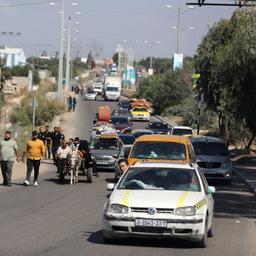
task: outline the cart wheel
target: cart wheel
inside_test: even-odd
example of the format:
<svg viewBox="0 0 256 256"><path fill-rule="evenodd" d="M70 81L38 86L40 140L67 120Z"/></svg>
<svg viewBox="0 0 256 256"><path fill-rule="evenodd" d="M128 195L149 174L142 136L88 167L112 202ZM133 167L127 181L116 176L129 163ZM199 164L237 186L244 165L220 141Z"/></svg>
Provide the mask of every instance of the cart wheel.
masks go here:
<svg viewBox="0 0 256 256"><path fill-rule="evenodd" d="M92 168L88 168L87 171L87 179L88 183L92 183L92 179L93 173Z"/></svg>

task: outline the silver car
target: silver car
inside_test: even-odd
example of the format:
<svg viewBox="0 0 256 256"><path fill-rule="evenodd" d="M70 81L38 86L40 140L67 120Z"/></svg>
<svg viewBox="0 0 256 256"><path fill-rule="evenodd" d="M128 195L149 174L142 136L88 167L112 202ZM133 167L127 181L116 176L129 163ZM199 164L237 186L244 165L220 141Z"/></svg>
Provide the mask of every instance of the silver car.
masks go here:
<svg viewBox="0 0 256 256"><path fill-rule="evenodd" d="M194 148L196 156L196 161L198 165L205 175L207 179L218 179L225 180L227 184L230 184L232 180L232 170L233 168L231 160L229 156L227 147L224 141L220 139L214 137L204 136L191 136L190 139Z"/></svg>

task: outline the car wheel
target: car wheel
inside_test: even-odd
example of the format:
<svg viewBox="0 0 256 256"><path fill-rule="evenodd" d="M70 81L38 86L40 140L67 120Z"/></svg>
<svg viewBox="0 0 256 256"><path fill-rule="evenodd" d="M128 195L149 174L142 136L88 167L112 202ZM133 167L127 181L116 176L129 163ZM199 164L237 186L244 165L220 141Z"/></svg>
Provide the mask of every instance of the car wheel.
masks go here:
<svg viewBox="0 0 256 256"><path fill-rule="evenodd" d="M88 168L87 173L87 179L88 183L92 183L92 179L93 173L92 168Z"/></svg>
<svg viewBox="0 0 256 256"><path fill-rule="evenodd" d="M230 180L225 180L225 184L227 185L231 185L232 183L232 179L228 179Z"/></svg>
<svg viewBox="0 0 256 256"><path fill-rule="evenodd" d="M213 226L213 224L211 224L211 227L208 232L208 237L214 237Z"/></svg>
<svg viewBox="0 0 256 256"><path fill-rule="evenodd" d="M207 248L208 236L207 225L208 227L208 221L206 218L205 223L204 232L203 236L197 243L199 248Z"/></svg>

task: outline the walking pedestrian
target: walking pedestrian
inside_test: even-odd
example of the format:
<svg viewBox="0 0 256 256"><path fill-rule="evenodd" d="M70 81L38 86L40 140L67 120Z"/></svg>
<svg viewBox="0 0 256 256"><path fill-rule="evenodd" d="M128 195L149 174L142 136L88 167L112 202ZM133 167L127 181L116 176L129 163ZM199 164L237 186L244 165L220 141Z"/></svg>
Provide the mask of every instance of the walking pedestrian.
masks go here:
<svg viewBox="0 0 256 256"><path fill-rule="evenodd" d="M46 144L46 151L47 149L46 158L49 160L51 157L51 143L52 145L51 138L51 132L49 130L49 126L45 126L45 130Z"/></svg>
<svg viewBox="0 0 256 256"><path fill-rule="evenodd" d="M3 179L3 186L7 186L11 187L12 169L15 159L19 162L19 158L17 144L11 137L11 133L10 131L6 131L5 133L4 140L3 139L0 143L1 164L1 168Z"/></svg>
<svg viewBox="0 0 256 256"><path fill-rule="evenodd" d="M75 97L74 96L72 100L72 104L73 112L74 112L76 107L77 101Z"/></svg>
<svg viewBox="0 0 256 256"><path fill-rule="evenodd" d="M45 146L42 140L38 139L38 135L37 131L33 131L32 133L32 137L27 143L26 151L27 155L27 168L26 179L23 184L27 186L31 185L30 184L30 179L33 168L34 168L34 186L38 186L39 169L40 165L40 161L45 155Z"/></svg>
<svg viewBox="0 0 256 256"><path fill-rule="evenodd" d="M39 129L38 138L39 139L42 141L43 141L44 144L46 144L46 137L45 128L44 127L40 127Z"/></svg>
<svg viewBox="0 0 256 256"><path fill-rule="evenodd" d="M70 155L71 157L72 151L70 147L69 147L67 142L64 140L63 140L57 151L57 173L59 173L59 177L60 183L64 183L65 174L64 172L65 166L67 166Z"/></svg>
<svg viewBox="0 0 256 256"><path fill-rule="evenodd" d="M68 108L68 112L71 112L72 109L73 99L71 95L70 94L67 100Z"/></svg>
<svg viewBox="0 0 256 256"><path fill-rule="evenodd" d="M56 154L58 149L61 144L61 141L64 140L65 136L61 133L61 128L59 127L54 127L54 130L51 136L52 144L52 153L55 166L57 163L57 156Z"/></svg>

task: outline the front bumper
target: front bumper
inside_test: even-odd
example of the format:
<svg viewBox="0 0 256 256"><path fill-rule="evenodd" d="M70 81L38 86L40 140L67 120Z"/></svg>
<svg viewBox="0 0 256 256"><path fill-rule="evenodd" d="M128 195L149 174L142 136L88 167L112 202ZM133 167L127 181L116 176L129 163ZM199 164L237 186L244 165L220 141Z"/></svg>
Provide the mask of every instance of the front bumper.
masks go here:
<svg viewBox="0 0 256 256"><path fill-rule="evenodd" d="M115 168L115 162L104 161L98 160L96 158L96 168L99 169L105 169L114 170Z"/></svg>
<svg viewBox="0 0 256 256"><path fill-rule="evenodd" d="M222 180L231 180L232 178L232 169L216 168L212 169L202 168L200 166L200 168L204 174L207 179Z"/></svg>
<svg viewBox="0 0 256 256"><path fill-rule="evenodd" d="M133 115L132 118L133 121L150 121L150 116L141 116Z"/></svg>
<svg viewBox="0 0 256 256"><path fill-rule="evenodd" d="M135 226L135 217L118 217L114 216L104 215L103 220L103 224L104 226L103 231L107 237L117 238L136 237L155 237L159 238L170 237L176 237L183 238L191 240L196 240L201 239L204 233L204 220L203 216L190 217L178 218L176 215L176 218L167 218L169 219L160 218L167 221L167 226L163 228L155 227L147 227Z"/></svg>

